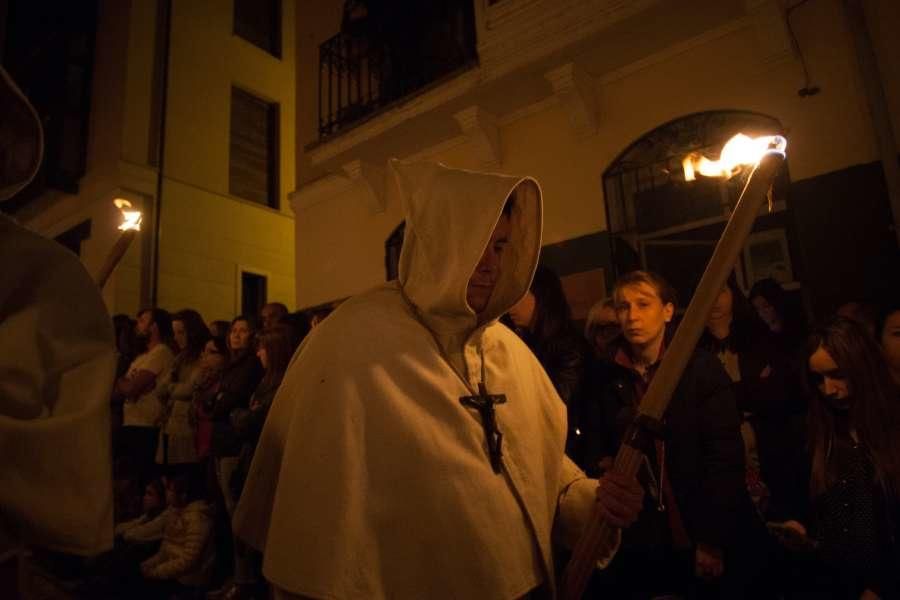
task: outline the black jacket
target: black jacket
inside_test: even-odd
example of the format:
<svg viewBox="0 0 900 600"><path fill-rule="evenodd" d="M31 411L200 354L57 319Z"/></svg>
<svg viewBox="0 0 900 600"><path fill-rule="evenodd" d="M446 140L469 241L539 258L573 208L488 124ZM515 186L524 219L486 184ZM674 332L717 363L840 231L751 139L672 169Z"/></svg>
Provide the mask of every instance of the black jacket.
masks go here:
<svg viewBox="0 0 900 600"><path fill-rule="evenodd" d="M744 482L744 449L739 429L740 421L729 379L717 358L706 352L697 351L688 364L665 414L667 432L666 459L667 472L686 530L693 543L702 542L722 549L733 539L736 528L736 515L744 515L750 505ZM635 373L617 364L605 362L596 365L592 378L597 389L596 396L585 404L582 419L582 444L586 464L595 465L603 456L615 456L623 435L635 413ZM637 539L650 528L641 526L641 521L658 519L655 500L647 493L644 509L635 527L625 532L625 544L640 546L644 540ZM589 474L596 474L595 469L589 469Z"/></svg>
<svg viewBox="0 0 900 600"><path fill-rule="evenodd" d="M244 409L248 408L251 396L261 381L263 370L258 359L253 352L247 352L225 368L219 390L210 409L213 422L213 430L211 446L211 454L216 457L237 456L240 451L241 443L235 434L230 417L232 411L239 408Z"/></svg>
<svg viewBox="0 0 900 600"><path fill-rule="evenodd" d="M795 357L787 355L772 342L770 337L761 332L755 332L731 350L737 353L741 380L730 384L741 416L749 422L755 431L762 479L770 489L771 497L766 517L777 521L785 511L807 501L806 495L798 496L795 481L797 461L802 459L806 440L806 418L807 404L801 383L802 369ZM714 354L721 345L706 332L697 346ZM769 372L768 377L759 377L767 368Z"/></svg>

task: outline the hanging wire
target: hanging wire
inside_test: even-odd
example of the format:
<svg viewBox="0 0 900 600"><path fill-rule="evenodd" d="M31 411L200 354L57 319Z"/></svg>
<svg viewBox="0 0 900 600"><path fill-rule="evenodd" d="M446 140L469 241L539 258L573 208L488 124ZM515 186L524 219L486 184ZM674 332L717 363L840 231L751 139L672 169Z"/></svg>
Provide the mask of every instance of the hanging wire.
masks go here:
<svg viewBox="0 0 900 600"><path fill-rule="evenodd" d="M797 52L803 71L804 77L804 86L798 92L798 96L805 97L815 95L820 92L820 87L811 84L810 78L806 62L791 23L791 13L795 10L810 1L808 0L800 0L785 10L785 23L795 51Z"/></svg>

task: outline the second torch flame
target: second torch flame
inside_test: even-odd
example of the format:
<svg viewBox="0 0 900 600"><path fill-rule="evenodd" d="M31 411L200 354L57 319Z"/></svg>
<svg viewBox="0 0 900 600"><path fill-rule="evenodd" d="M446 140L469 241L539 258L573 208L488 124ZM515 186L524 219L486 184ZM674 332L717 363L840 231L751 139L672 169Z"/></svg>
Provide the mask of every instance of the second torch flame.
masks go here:
<svg viewBox="0 0 900 600"><path fill-rule="evenodd" d="M777 152L783 155L786 147L786 139L778 135L752 138L740 133L733 137L723 146L719 159L714 161L707 158L698 152L694 152L685 157L682 162L686 182L695 180L697 173L706 177L720 177L729 178L738 173L745 166L755 166L767 152Z"/></svg>
<svg viewBox="0 0 900 600"><path fill-rule="evenodd" d="M128 200L118 198L114 200L115 206L122 212L123 220L122 224L118 226L118 229L124 231L132 230L139 231L142 220L142 212L135 210L128 210L132 208L132 206Z"/></svg>

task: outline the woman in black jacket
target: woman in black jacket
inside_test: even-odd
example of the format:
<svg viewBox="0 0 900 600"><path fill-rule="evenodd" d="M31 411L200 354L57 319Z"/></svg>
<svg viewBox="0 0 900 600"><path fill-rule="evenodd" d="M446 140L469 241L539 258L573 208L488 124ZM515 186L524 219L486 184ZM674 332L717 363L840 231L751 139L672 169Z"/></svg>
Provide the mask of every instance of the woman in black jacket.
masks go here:
<svg viewBox="0 0 900 600"><path fill-rule="evenodd" d="M588 378L593 367L593 354L588 343L575 328L571 320L571 311L563 291L560 279L552 270L544 266L538 266L528 292L508 313L516 331L529 347L543 367L557 392L567 407L568 419L568 429L566 452L582 469L590 471L593 466L585 463L580 430L581 405L588 394Z"/></svg>
<svg viewBox="0 0 900 600"><path fill-rule="evenodd" d="M232 321L228 336L229 361L222 373L217 393L207 398L205 410L212 423L212 431L210 449L210 461L224 504L224 514L217 515L217 547L226 547L231 539L230 521L237 503L230 482L239 462L241 443L234 430L231 415L235 409L247 409L252 395L263 375L263 369L255 353L255 328L248 317L238 316ZM220 568L229 570L233 565L221 564ZM225 553L221 553L217 557L220 561Z"/></svg>
<svg viewBox="0 0 900 600"><path fill-rule="evenodd" d="M742 419L741 432L745 448L747 488L761 517L766 519L770 503L778 504L793 501L782 497L793 489L792 474L786 468L786 458L799 455L802 451L805 424L806 404L799 380L799 374L789 358L776 347L762 322L756 316L732 275L718 296L707 319L707 325L697 345L717 357L728 375Z"/></svg>
<svg viewBox="0 0 900 600"><path fill-rule="evenodd" d="M264 373L246 408L235 408L230 415L235 434L241 445L239 460L230 481L231 495L238 503L267 414L300 339L298 333L305 334L309 328L307 324L303 332L295 332L293 327L286 324L278 324L258 334L256 355L264 369ZM265 585L261 573L260 555L237 539L233 539L234 555L234 579L230 585L212 596L235 600L254 597L265 597L260 588Z"/></svg>
<svg viewBox="0 0 900 600"><path fill-rule="evenodd" d="M636 524L623 533L622 546L615 560L594 579L592 593L597 597L644 598L668 594L686 595L692 590L694 574L708 581L719 579L724 571L734 568L724 550L732 542L736 516L744 513L749 504L744 487L744 460L738 416L728 378L716 358L700 350L693 355L673 395L664 419L664 435L649 442L644 449L645 460L639 476L646 489L645 506ZM586 404L585 435L590 441L589 460L614 456L665 353L666 328L675 313L675 292L660 276L639 270L619 278L614 289L617 318L624 334L611 362L605 364L598 398Z"/></svg>

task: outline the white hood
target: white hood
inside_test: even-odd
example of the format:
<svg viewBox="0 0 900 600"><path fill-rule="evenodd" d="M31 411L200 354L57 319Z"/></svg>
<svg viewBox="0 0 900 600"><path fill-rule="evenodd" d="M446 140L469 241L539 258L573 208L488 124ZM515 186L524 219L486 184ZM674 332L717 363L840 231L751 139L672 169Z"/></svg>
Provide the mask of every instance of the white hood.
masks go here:
<svg viewBox="0 0 900 600"><path fill-rule="evenodd" d="M500 317L525 294L529 287L538 260L541 242L541 190L533 178L457 170L433 163L411 163L394 160L389 164L395 193L400 193L406 219L405 236L399 264L399 280L405 294L432 329L444 333L473 330L477 324L477 317L465 300L467 285L490 239L508 198L514 196L511 219L512 231L502 260L501 275L480 322L484 323Z"/></svg>

